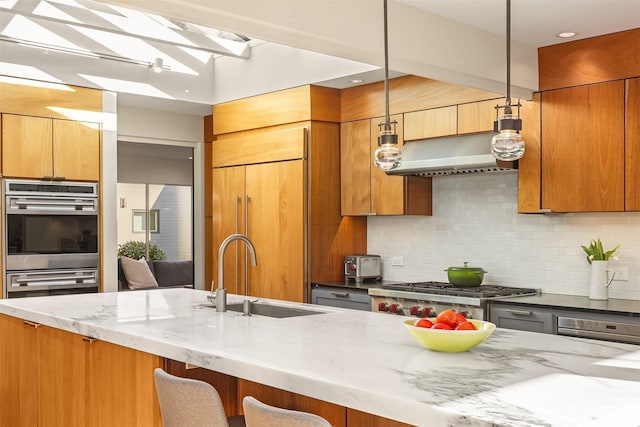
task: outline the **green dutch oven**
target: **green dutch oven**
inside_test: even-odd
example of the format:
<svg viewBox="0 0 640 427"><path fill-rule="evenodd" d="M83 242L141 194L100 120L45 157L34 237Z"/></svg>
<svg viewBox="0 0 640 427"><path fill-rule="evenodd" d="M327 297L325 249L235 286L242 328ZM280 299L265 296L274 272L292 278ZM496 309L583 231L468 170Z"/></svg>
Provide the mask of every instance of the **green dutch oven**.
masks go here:
<svg viewBox="0 0 640 427"><path fill-rule="evenodd" d="M464 267L450 267L445 270L448 274L448 280L453 286L460 287L471 287L478 286L482 283L485 273L488 273L483 268L477 267L468 267L468 262L464 262Z"/></svg>

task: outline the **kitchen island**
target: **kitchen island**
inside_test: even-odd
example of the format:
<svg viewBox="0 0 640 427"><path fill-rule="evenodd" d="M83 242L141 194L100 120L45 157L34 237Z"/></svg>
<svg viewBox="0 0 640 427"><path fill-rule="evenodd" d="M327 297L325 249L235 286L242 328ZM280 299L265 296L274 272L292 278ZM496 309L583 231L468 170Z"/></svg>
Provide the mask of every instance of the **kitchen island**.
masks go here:
<svg viewBox="0 0 640 427"><path fill-rule="evenodd" d="M0 313L9 316L201 367L217 372L418 426L483 426L498 425L521 426L640 426L640 413L635 409L640 399L640 346L501 329L496 330L486 341L468 352L452 354L432 352L416 343L402 324L403 317L320 306L302 306L322 313L299 317L275 318L231 312L219 313L209 306L207 292L187 289L160 290L0 300ZM266 301L272 304L299 305L275 301ZM242 297L230 296L229 303Z"/></svg>

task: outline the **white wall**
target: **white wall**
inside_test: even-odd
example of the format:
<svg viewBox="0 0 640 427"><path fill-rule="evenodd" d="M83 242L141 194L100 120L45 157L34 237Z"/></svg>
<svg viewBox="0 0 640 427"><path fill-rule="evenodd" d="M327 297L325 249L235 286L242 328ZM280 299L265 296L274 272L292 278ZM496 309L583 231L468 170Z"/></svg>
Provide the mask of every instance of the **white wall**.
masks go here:
<svg viewBox="0 0 640 427"><path fill-rule="evenodd" d="M433 217L368 217L368 253L381 255L383 259L383 278L390 280L446 280L446 274L443 270L450 266L461 266L464 260L488 270L484 283L498 283L509 286L541 288L542 292L575 295L588 295L589 266L580 245L587 245L592 238L600 237L606 249L622 244L616 254L620 260L611 262L612 267L619 265L629 267L629 281L614 281L609 290L609 297L640 300L640 213L517 214L517 173L437 177L433 179ZM391 256L404 256L404 267L391 266Z"/></svg>

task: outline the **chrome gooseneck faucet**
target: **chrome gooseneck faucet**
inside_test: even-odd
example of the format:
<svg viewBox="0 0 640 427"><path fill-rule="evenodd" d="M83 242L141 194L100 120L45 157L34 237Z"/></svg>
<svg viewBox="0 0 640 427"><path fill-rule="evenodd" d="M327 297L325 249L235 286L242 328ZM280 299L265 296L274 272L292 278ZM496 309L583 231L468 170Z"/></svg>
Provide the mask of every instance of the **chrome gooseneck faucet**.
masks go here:
<svg viewBox="0 0 640 427"><path fill-rule="evenodd" d="M224 256L227 246L232 242L238 240L244 242L250 251L252 266L256 268L257 264L254 244L244 235L242 234L230 234L221 244L218 253L218 287L216 291L216 312L225 312L227 300L226 297L226 290L224 284Z"/></svg>

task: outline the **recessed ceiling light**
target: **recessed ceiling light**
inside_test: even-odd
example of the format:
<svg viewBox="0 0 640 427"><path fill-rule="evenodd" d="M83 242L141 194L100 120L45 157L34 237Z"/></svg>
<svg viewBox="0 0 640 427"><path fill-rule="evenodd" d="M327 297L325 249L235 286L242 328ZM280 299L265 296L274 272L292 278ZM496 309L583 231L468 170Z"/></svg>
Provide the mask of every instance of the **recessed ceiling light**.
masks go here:
<svg viewBox="0 0 640 427"><path fill-rule="evenodd" d="M361 83L364 81L361 79L352 79L348 81L350 82L348 83L357 84Z"/></svg>
<svg viewBox="0 0 640 427"><path fill-rule="evenodd" d="M556 34L556 37L563 38L570 38L575 36L579 33L575 32L561 32Z"/></svg>

